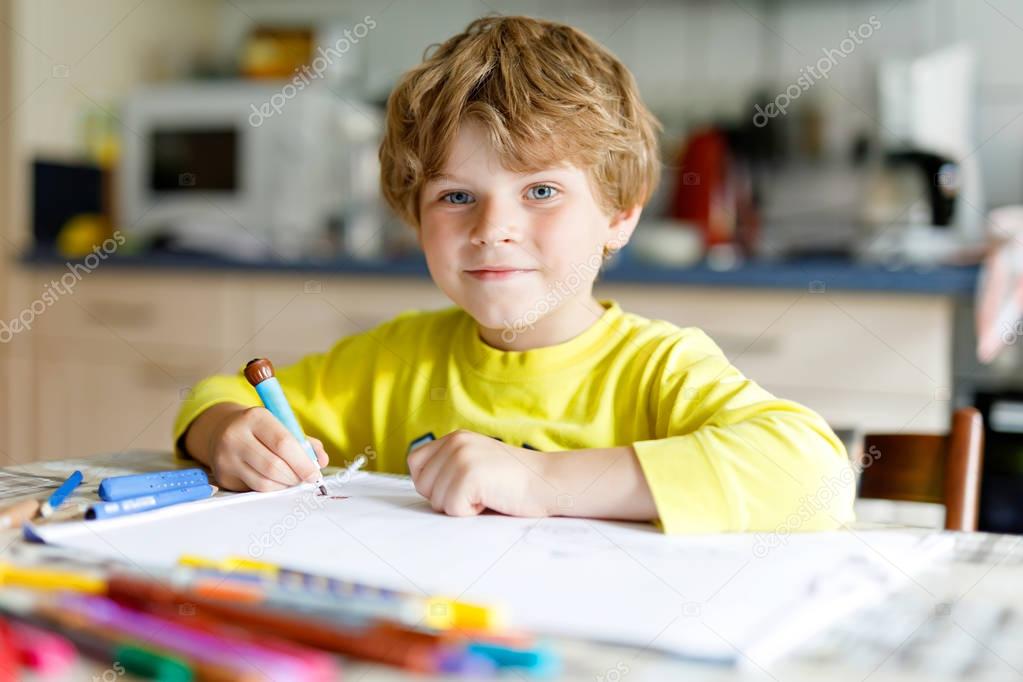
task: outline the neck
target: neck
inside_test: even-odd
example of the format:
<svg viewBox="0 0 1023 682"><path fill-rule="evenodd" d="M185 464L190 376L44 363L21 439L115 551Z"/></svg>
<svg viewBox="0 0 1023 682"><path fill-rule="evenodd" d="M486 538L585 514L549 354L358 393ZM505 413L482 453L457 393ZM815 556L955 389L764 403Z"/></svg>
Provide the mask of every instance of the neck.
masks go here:
<svg viewBox="0 0 1023 682"><path fill-rule="evenodd" d="M478 324L479 337L491 347L506 351L523 351L561 344L578 336L594 325L604 313L606 309L591 295L569 299L530 326L523 329L488 328Z"/></svg>

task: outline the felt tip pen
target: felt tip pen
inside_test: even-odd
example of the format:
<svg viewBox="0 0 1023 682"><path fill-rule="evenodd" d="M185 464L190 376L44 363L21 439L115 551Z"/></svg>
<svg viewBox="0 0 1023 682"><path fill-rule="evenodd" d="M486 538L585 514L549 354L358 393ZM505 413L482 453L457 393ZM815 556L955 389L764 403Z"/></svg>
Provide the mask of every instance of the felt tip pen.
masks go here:
<svg viewBox="0 0 1023 682"><path fill-rule="evenodd" d="M271 634L254 632L240 626L236 620L211 617L202 611L201 606L208 598L200 593L190 593L186 601L176 600L176 595L185 594L165 583L127 574L115 574L110 577L107 598L127 609L148 614L209 636L226 638L234 642L241 642L292 659L300 664L307 680L336 680L338 676L337 662L330 654Z"/></svg>
<svg viewBox="0 0 1023 682"><path fill-rule="evenodd" d="M285 639L297 644L426 673L438 673L437 655L444 643L439 637L416 633L379 623L354 627L308 617L302 614L227 601L211 600L142 579L129 579L114 575L108 586L108 596L121 603L129 603L136 607L153 610L167 604L178 606L188 604L194 617L229 622L250 632Z"/></svg>
<svg viewBox="0 0 1023 682"><path fill-rule="evenodd" d="M104 502L95 504L88 509L85 515L86 520L95 520L113 518L153 510L186 502L195 501L213 496L219 488L207 484L163 492L155 494L111 502Z"/></svg>
<svg viewBox="0 0 1023 682"><path fill-rule="evenodd" d="M538 677L556 677L560 671L560 659L554 651L546 647L527 648L523 649L497 645L483 642L472 642L465 647L469 653L483 656L491 660L500 669L515 669L527 672Z"/></svg>
<svg viewBox="0 0 1023 682"><path fill-rule="evenodd" d="M311 444L305 435L291 407L275 374L274 368L270 360L263 358L257 358L248 362L244 369L244 376L255 389L265 407L292 433L319 471L319 465L317 456ZM322 476L319 472L315 483L323 495L328 495Z"/></svg>
<svg viewBox="0 0 1023 682"><path fill-rule="evenodd" d="M100 576L79 572L47 568L18 566L13 564L0 562L0 587L18 587L41 591L69 591L90 594L103 594L106 590L106 580Z"/></svg>
<svg viewBox="0 0 1023 682"><path fill-rule="evenodd" d="M208 484L209 480L203 469L191 468L190 469L163 471L105 478L100 483L98 491L100 499L106 501L115 501L194 486Z"/></svg>
<svg viewBox="0 0 1023 682"><path fill-rule="evenodd" d="M457 629L483 632L496 630L502 626L503 614L499 608L460 601L444 597L428 597L377 587L362 583L295 570L267 562L254 561L245 557L230 557L219 561L183 554L179 559L179 565L221 572L222 577L229 580L232 574L256 573L264 575L275 589L274 595L282 598L304 592L318 600L322 610L343 609L346 604L353 611L362 603L363 611L371 611L379 615L388 614L397 621L408 620L422 623L427 627L440 630ZM338 599L345 603L338 606Z"/></svg>
<svg viewBox="0 0 1023 682"><path fill-rule="evenodd" d="M77 657L75 646L65 638L47 630L15 621L12 625L12 631L15 647L23 664L43 677L59 677L65 675L73 665Z"/></svg>
<svg viewBox="0 0 1023 682"><path fill-rule="evenodd" d="M73 492L83 482L83 475L81 471L76 470L55 490L47 501L41 506L41 512L44 517L49 517Z"/></svg>
<svg viewBox="0 0 1023 682"><path fill-rule="evenodd" d="M67 640L81 655L109 665L111 661L121 662L124 672L138 677L169 682L200 680L230 680L234 682L262 682L267 678L256 671L244 671L236 666L227 667L183 658L136 645L136 639L93 624L88 618L59 608L51 599L15 600L0 597L0 614L12 620L15 625L22 625L46 631Z"/></svg>
<svg viewBox="0 0 1023 682"><path fill-rule="evenodd" d="M272 679L307 680L308 665L302 659L265 648L226 634L214 634L183 626L170 620L127 608L107 598L91 596L63 596L58 601L58 607L87 619L94 624L136 638L145 645L197 660L227 666L243 662L246 666L263 673Z"/></svg>

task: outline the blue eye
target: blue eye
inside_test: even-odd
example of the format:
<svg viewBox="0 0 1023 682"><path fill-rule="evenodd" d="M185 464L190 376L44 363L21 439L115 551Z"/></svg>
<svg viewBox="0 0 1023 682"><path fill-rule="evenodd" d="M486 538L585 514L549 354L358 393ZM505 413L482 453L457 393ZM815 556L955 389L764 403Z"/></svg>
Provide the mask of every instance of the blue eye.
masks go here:
<svg viewBox="0 0 1023 682"><path fill-rule="evenodd" d="M442 200L455 205L462 205L471 203L472 199L471 195L469 193L462 191L455 191L444 195Z"/></svg>
<svg viewBox="0 0 1023 682"><path fill-rule="evenodd" d="M557 189L549 185L536 185L528 190L527 195L532 194L531 199L544 200L553 198L558 193Z"/></svg>

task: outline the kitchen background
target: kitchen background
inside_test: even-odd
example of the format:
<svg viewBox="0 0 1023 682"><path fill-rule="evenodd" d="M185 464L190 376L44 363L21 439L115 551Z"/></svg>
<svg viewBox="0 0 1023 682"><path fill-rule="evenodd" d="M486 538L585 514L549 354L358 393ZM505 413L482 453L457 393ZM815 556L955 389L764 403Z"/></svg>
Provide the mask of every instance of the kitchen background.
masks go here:
<svg viewBox="0 0 1023 682"><path fill-rule="evenodd" d="M946 431L952 408L974 404L984 413L988 433L981 527L1023 533L1023 364L1013 279L1020 260L1014 236L1023 226L1023 42L1023 5L1005 0L759 0L699 0L499 2L495 0L377 1L131 0L0 0L0 306L0 464L145 448L168 449L170 422L195 380L262 354L284 363L412 307L439 307L448 303L430 282L409 231L378 200L375 158L385 100L397 76L420 60L425 50L486 13L529 14L574 24L605 44L634 72L645 100L663 123L664 178L633 242L601 276L597 291L637 313L706 328L738 366L770 389L819 409L854 448L864 432Z"/></svg>

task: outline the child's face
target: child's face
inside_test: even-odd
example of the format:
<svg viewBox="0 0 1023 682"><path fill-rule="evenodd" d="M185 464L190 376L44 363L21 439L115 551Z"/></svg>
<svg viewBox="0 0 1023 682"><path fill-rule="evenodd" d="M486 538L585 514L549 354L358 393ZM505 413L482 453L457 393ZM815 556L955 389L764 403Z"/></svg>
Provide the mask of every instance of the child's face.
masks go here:
<svg viewBox="0 0 1023 682"><path fill-rule="evenodd" d="M433 279L446 295L487 329L541 328L542 320L579 307L578 302L591 300L593 282L599 269L604 245L623 246L639 217L639 208L612 218L603 212L592 192L587 174L571 164L520 175L502 167L481 126L470 122L460 129L440 177L425 184L420 195L420 241Z"/></svg>

